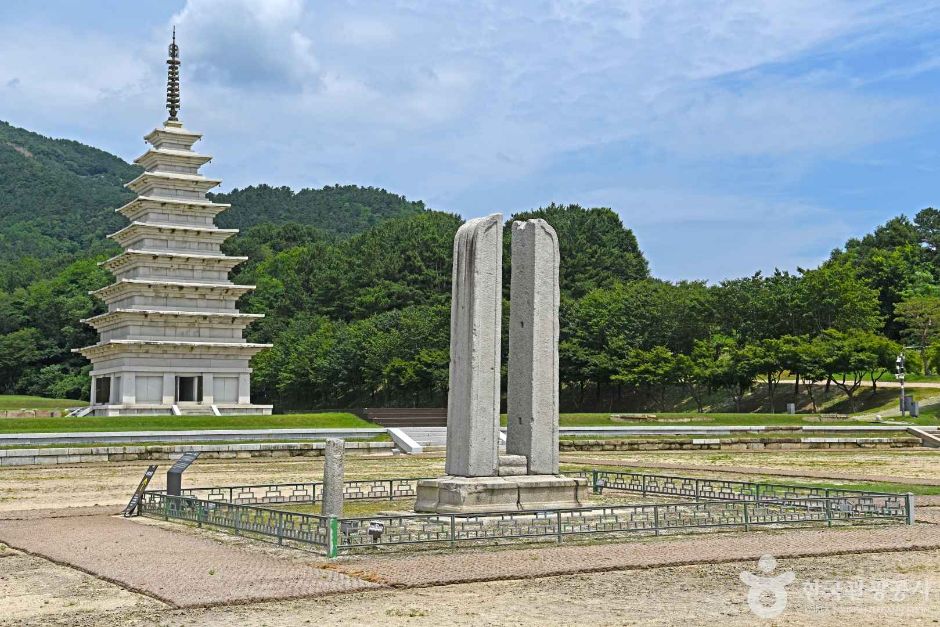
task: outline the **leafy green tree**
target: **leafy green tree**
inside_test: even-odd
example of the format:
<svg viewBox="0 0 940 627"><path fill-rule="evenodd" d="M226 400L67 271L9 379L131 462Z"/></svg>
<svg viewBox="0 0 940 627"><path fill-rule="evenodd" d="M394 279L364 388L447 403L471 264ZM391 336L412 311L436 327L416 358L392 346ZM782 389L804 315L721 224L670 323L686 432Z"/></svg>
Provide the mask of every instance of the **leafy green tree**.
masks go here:
<svg viewBox="0 0 940 627"><path fill-rule="evenodd" d="M658 392L660 411L666 411L665 397L668 386L677 383L675 376L677 372L673 354L667 347L657 346L649 350L636 349L632 351L624 363L621 371L613 375L611 379L643 388L650 392Z"/></svg>
<svg viewBox="0 0 940 627"><path fill-rule="evenodd" d="M902 326L902 338L907 342L915 346L920 353L923 366L923 374L928 375L929 369L928 349L931 345L940 340L940 297L932 296L914 296L903 301L896 306L895 311L897 319Z"/></svg>
<svg viewBox="0 0 940 627"><path fill-rule="evenodd" d="M686 388L696 405L696 410L699 414L704 412L704 397L708 383L707 370L692 356L680 353L673 356L673 371L671 376L675 383Z"/></svg>
<svg viewBox="0 0 940 627"><path fill-rule="evenodd" d="M846 332L830 329L822 333L819 338L822 352L822 365L829 379L847 395L852 412L857 411L856 392L866 377L879 370L884 362L884 355L880 352L884 349L883 338L869 332L856 330Z"/></svg>
<svg viewBox="0 0 940 627"><path fill-rule="evenodd" d="M845 331L856 329L866 331L873 331L881 327L881 319L879 311L878 293L859 278L854 270L847 265L836 263L828 263L814 270L804 270L801 277L799 309L808 333L818 333L830 329Z"/></svg>
<svg viewBox="0 0 940 627"><path fill-rule="evenodd" d="M50 350L38 329L26 327L7 334L0 336L0 385L3 392L8 394L15 391L15 384L23 369L39 364L47 357Z"/></svg>
<svg viewBox="0 0 940 627"><path fill-rule="evenodd" d="M818 411L817 402L815 396L815 385L821 381L828 381L828 376L826 360L827 350L821 337L811 338L807 336L796 337L793 345L795 352L792 368L799 373L804 383L812 405L812 412Z"/></svg>
<svg viewBox="0 0 940 627"><path fill-rule="evenodd" d="M708 339L697 342L693 352L693 359L700 369L699 376L706 381L711 389L723 389L729 392L735 404L736 411L740 412L744 395L752 388L756 373L747 360L742 358L741 350L733 338L720 335L714 335Z"/></svg>
<svg viewBox="0 0 940 627"><path fill-rule="evenodd" d="M631 230L625 228L619 216L609 208L584 208L577 205L551 205L544 208L512 215L506 223L507 235L513 221L538 218L546 220L555 230L558 236L561 259L560 276L560 286L565 296L579 298L595 289L611 287L616 283L649 278L648 265ZM509 255L504 253L504 264L508 269ZM511 237L505 236L504 243L508 248ZM507 279L503 285L510 285Z"/></svg>
<svg viewBox="0 0 940 627"><path fill-rule="evenodd" d="M747 372L753 372L762 377L768 389L771 413L775 413L776 399L776 392L782 375L786 368L784 349L782 342L776 339L765 339L746 346L738 352L738 358L743 362L742 367Z"/></svg>

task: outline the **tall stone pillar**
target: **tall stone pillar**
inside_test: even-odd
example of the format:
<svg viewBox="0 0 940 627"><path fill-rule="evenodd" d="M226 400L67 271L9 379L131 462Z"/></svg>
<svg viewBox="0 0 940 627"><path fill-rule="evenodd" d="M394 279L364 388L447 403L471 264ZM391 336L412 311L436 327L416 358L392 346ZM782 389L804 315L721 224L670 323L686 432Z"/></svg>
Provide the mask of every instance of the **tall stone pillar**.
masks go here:
<svg viewBox="0 0 940 627"><path fill-rule="evenodd" d="M470 477L496 476L498 472L502 274L502 214L494 214L487 217L470 220L460 227L455 238L453 256L450 362L450 386L448 402L446 473L451 476Z"/></svg>
<svg viewBox="0 0 940 627"><path fill-rule="evenodd" d="M163 375L162 396L162 403L165 405L172 405L176 402L175 399L176 392L175 388L176 382L176 378L174 374L170 373L166 373Z"/></svg>
<svg viewBox="0 0 940 627"><path fill-rule="evenodd" d="M344 488L344 466L345 444L344 439L334 438L327 438L325 442L324 459L324 474L321 514L325 516L332 516L341 517L343 512Z"/></svg>
<svg viewBox="0 0 940 627"><path fill-rule="evenodd" d="M513 222L512 229L511 300L509 337L507 454L525 456L528 460L528 474L558 474L559 367L558 345L559 337L559 250L557 236L553 228L544 220L534 219L523 222Z"/></svg>
<svg viewBox="0 0 940 627"><path fill-rule="evenodd" d="M239 375L238 388L238 400L239 404L250 404L250 374L244 373Z"/></svg>
<svg viewBox="0 0 940 627"><path fill-rule="evenodd" d="M136 373L130 372L125 372L123 376L120 403L127 405L132 405L136 403Z"/></svg>

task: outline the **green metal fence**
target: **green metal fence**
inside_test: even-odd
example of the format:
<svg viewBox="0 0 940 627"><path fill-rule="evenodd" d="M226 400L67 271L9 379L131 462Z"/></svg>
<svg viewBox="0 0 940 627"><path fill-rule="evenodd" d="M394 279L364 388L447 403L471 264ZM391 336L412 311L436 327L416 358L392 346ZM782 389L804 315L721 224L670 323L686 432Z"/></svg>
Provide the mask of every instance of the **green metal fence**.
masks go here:
<svg viewBox="0 0 940 627"><path fill-rule="evenodd" d="M561 542L575 537L602 537L733 529L751 530L758 527L781 526L890 523L914 523L914 500L912 495L732 481L594 470L580 474L589 478L596 494L606 490L660 497L681 497L692 500L670 503L602 505L573 509L500 513L448 514L420 514L333 518L272 508L248 503L312 503L320 500L319 483L196 488L185 490L182 496L169 496L163 491L146 491L139 510L143 515L181 521L276 539L280 543L304 545L333 558L341 553L409 545L448 546L525 541ZM346 482L348 499L390 500L413 497L418 478Z"/></svg>

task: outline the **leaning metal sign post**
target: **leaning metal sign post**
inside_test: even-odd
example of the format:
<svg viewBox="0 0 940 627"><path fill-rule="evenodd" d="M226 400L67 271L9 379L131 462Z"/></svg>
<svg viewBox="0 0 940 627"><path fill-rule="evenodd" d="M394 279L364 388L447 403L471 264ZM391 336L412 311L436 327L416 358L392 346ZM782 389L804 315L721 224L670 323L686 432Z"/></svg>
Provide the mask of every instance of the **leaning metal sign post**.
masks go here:
<svg viewBox="0 0 940 627"><path fill-rule="evenodd" d="M167 494L173 496L180 496L182 487L182 473L199 457L199 452L188 452L181 456L171 467L168 471L166 480L167 486Z"/></svg>
<svg viewBox="0 0 940 627"><path fill-rule="evenodd" d="M126 517L132 516L137 510L144 492L148 486L158 467L157 465L150 465L141 480L134 492L128 504L123 511L123 516Z"/></svg>

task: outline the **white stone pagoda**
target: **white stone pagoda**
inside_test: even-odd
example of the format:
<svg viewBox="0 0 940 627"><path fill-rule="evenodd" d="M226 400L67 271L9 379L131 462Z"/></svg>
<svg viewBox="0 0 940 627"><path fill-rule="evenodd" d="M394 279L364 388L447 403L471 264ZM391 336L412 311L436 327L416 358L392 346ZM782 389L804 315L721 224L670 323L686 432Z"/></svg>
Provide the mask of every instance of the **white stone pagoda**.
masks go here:
<svg viewBox="0 0 940 627"><path fill-rule="evenodd" d="M141 175L125 185L139 196L117 210L131 221L128 226L108 236L123 247L123 253L101 263L116 276L115 283L91 293L107 303L109 312L84 320L100 333L100 343L76 350L93 362L90 415L192 414L270 414L273 406L251 404L249 358L272 345L247 343L241 335L246 326L263 315L240 313L235 306L238 298L255 287L233 284L227 277L231 269L248 258L223 255L220 245L238 230L216 228L213 217L230 206L206 200L205 193L222 182L199 174L199 168L212 159L191 149L202 136L185 128L176 116L179 106L179 50L174 37L170 49L167 101L169 120L143 138L152 147L134 161L145 169Z"/></svg>

